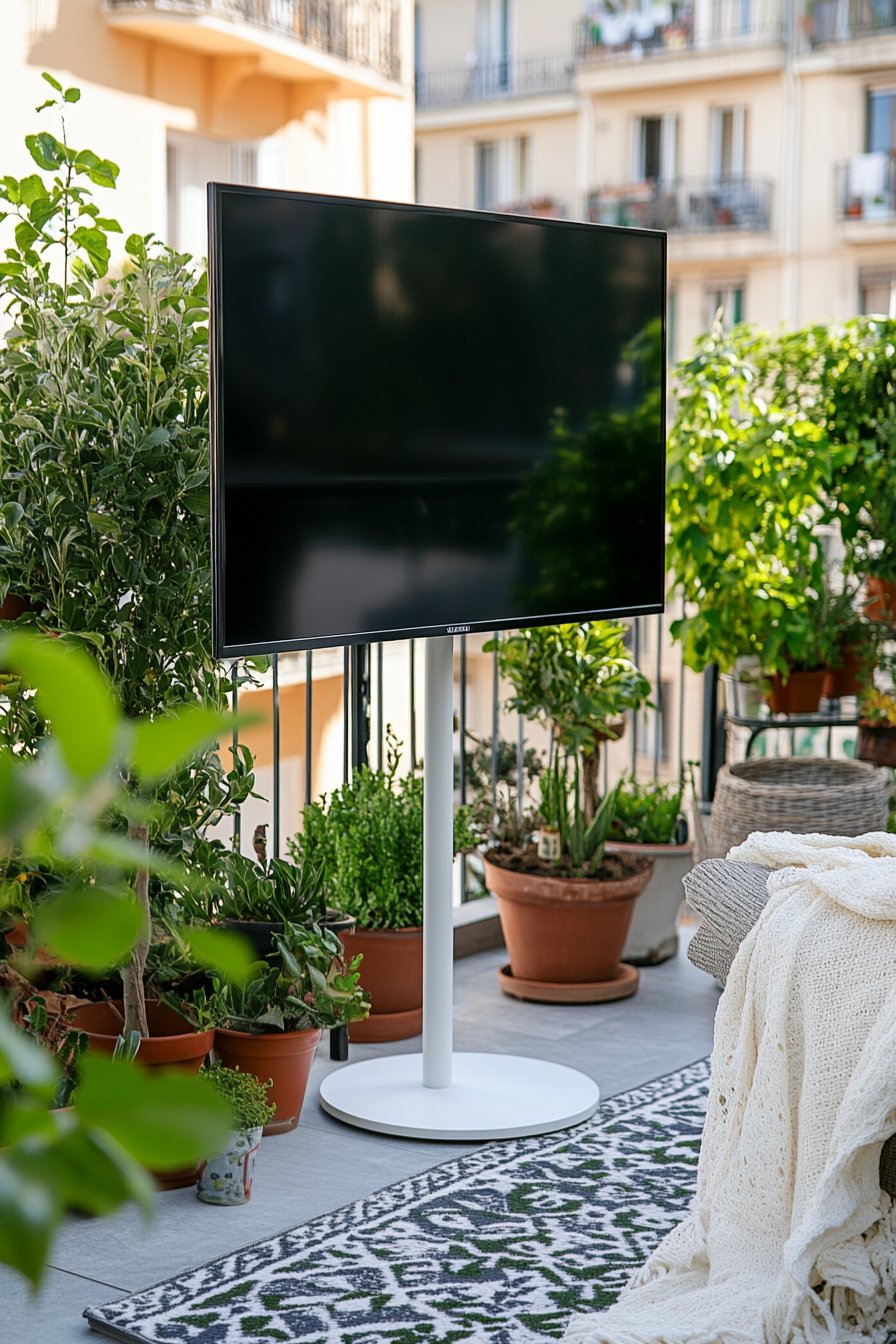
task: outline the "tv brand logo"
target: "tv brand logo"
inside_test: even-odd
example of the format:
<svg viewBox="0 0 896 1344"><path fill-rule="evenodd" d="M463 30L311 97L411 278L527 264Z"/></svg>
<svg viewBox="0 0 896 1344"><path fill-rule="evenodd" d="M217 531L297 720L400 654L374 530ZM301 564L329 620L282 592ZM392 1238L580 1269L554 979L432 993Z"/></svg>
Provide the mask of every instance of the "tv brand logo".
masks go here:
<svg viewBox="0 0 896 1344"><path fill-rule="evenodd" d="M446 632L449 635L454 634L469 633L471 628L469 624L465 624L463 625L456 625L448 626Z"/></svg>

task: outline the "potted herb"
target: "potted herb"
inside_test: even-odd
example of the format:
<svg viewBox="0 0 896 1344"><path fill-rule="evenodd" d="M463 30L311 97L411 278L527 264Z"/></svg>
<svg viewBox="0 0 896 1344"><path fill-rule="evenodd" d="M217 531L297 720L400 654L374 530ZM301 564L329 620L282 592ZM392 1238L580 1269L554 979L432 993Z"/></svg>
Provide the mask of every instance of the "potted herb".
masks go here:
<svg viewBox="0 0 896 1344"><path fill-rule="evenodd" d="M856 752L857 759L896 769L896 692L871 689L862 697Z"/></svg>
<svg viewBox="0 0 896 1344"><path fill-rule="evenodd" d="M423 780L419 774L399 775L400 746L391 729L387 733L386 770L358 769L340 789L303 809L303 830L289 845L296 860L322 872L327 900L356 919L356 930L341 935L349 959L363 954L362 981L370 996L371 1014L367 1021L355 1021L349 1033L355 1041L390 1041L418 1035L422 1026ZM478 839L469 826L469 809L459 809L454 820L454 852L474 846Z"/></svg>
<svg viewBox="0 0 896 1344"><path fill-rule="evenodd" d="M298 1124L310 1069L323 1030L363 1020L369 1011L369 997L359 985L359 955L348 960L337 934L313 926L301 927L287 924L283 934L274 936L276 955L272 962L257 962L243 985L227 984L215 975L211 993L195 992L192 1003L182 1001L181 1008L188 1014L197 1003L216 1021L214 1049L220 1062L254 1075L262 1084L270 1078L270 1099L276 1107L276 1117L265 1125L264 1134L287 1133Z"/></svg>
<svg viewBox="0 0 896 1344"><path fill-rule="evenodd" d="M683 900L682 877L692 868L693 848L688 838L688 826L682 811L684 778L677 784L665 784L655 780L641 785L633 776L621 781L616 800L616 807L607 848L608 852L642 854L653 859L653 872L647 887L637 901L623 952L624 962L636 965L658 964L675 955L678 947L677 917Z"/></svg>
<svg viewBox="0 0 896 1344"><path fill-rule="evenodd" d="M197 1195L202 1202L219 1205L239 1205L250 1199L256 1157L260 1144L264 1126L275 1115L275 1106L267 1100L270 1082L262 1083L253 1075L217 1062L203 1068L201 1072L231 1109L233 1126L226 1145L219 1153L199 1164Z"/></svg>
<svg viewBox="0 0 896 1344"><path fill-rule="evenodd" d="M620 964L635 900L650 878L653 862L644 856L604 852L616 806L616 790L601 799L598 790L599 749L621 715L645 702L650 687L624 649L625 625L617 621L531 629L496 641L499 669L514 689L507 706L550 728L553 745L549 766L540 776L540 821L555 841L549 851L557 857L544 857L531 838L511 844L499 835L485 857L486 884L496 897L511 964L501 972L503 990L517 997L546 1001L593 1002L618 998L636 992L638 971Z"/></svg>

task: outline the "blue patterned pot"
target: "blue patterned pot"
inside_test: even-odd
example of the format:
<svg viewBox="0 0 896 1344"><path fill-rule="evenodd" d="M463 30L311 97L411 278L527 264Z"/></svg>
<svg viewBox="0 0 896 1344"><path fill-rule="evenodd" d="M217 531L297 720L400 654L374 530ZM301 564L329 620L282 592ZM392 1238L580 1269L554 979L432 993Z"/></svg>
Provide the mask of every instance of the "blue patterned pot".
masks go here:
<svg viewBox="0 0 896 1344"><path fill-rule="evenodd" d="M231 1133L227 1147L223 1152L200 1165L197 1186L197 1197L204 1202L219 1205L238 1205L249 1201L256 1157L262 1136L262 1127Z"/></svg>

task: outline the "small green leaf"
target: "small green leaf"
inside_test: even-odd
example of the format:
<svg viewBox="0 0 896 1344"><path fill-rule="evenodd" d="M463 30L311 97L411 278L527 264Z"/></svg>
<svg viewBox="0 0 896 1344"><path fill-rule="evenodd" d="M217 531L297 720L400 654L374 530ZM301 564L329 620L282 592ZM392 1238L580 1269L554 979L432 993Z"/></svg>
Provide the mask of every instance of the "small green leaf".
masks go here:
<svg viewBox="0 0 896 1344"><path fill-rule="evenodd" d="M52 1056L27 1035L16 1027L4 1016L0 1016L0 1083L19 1082L29 1090L39 1095L51 1096L55 1088L58 1075L58 1067Z"/></svg>
<svg viewBox="0 0 896 1344"><path fill-rule="evenodd" d="M25 144L35 162L45 171L55 171L66 159L65 148L56 137L47 132L42 132L37 134L31 134L25 137Z"/></svg>
<svg viewBox="0 0 896 1344"><path fill-rule="evenodd" d="M37 709L49 722L67 767L76 777L89 778L112 765L118 729L118 710L108 683L89 655L79 649L52 639L17 631L0 638L0 657L4 666L11 667L37 692Z"/></svg>
<svg viewBox="0 0 896 1344"><path fill-rule="evenodd" d="M79 101L81 96L80 90L75 87L69 87L64 92L63 96L66 103L75 103Z"/></svg>
<svg viewBox="0 0 896 1344"><path fill-rule="evenodd" d="M38 236L38 232L31 223L25 220L21 220L16 224L15 231L15 238L17 247L22 251L26 251L30 248L31 244Z"/></svg>
<svg viewBox="0 0 896 1344"><path fill-rule="evenodd" d="M81 1079L77 1099L77 1111L86 1124L105 1131L138 1161L157 1170L171 1170L221 1150L231 1126L230 1108L204 1079L176 1070L148 1070L139 1066L139 1052L135 1063L112 1059L89 1051L81 1063Z"/></svg>
<svg viewBox="0 0 896 1344"><path fill-rule="evenodd" d="M120 171L118 166L109 160L100 159L96 154L89 150L82 150L75 156L73 163L76 170L84 172L95 185L111 188L115 187L117 177Z"/></svg>
<svg viewBox="0 0 896 1344"><path fill-rule="evenodd" d="M118 520L111 515L101 513L91 510L87 510L87 517L91 525L105 535L111 536L117 539L121 537L121 526Z"/></svg>
<svg viewBox="0 0 896 1344"><path fill-rule="evenodd" d="M62 93L63 89L61 83L54 78L49 72L43 71L40 77L57 92Z"/></svg>
<svg viewBox="0 0 896 1344"><path fill-rule="evenodd" d="M202 746L232 729L233 719L217 710L201 705L189 705L172 714L151 720L143 719L136 723L131 758L133 764L145 781L163 778L179 763L194 755Z"/></svg>
<svg viewBox="0 0 896 1344"><path fill-rule="evenodd" d="M218 972L228 981L238 984L244 984L248 978L255 961L255 953L250 943L242 936L232 931L201 926L186 926L178 929L178 935L188 946L193 960L201 967Z"/></svg>
<svg viewBox="0 0 896 1344"><path fill-rule="evenodd" d="M145 928L145 916L136 901L126 896L115 894L94 886L71 889L40 906L33 922L33 935L39 946L45 947L68 965L93 970L107 969L121 964Z"/></svg>
<svg viewBox="0 0 896 1344"><path fill-rule="evenodd" d="M48 193L42 178L35 173L21 180L19 184L20 196L22 203L29 207L33 205L36 200L47 197Z"/></svg>

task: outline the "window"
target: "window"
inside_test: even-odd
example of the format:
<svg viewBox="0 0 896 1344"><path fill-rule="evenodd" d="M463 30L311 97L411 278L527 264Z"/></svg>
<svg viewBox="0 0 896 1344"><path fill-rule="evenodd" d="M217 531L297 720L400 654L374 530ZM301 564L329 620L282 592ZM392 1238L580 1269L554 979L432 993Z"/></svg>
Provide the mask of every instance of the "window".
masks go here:
<svg viewBox="0 0 896 1344"><path fill-rule="evenodd" d="M891 267L860 272L859 283L859 311L864 314L896 318L896 263Z"/></svg>
<svg viewBox="0 0 896 1344"><path fill-rule="evenodd" d="M635 147L635 180L672 182L677 176L677 116L672 113L659 116L640 117L636 122Z"/></svg>
<svg viewBox="0 0 896 1344"><path fill-rule="evenodd" d="M248 142L228 142L169 131L167 146L167 178L168 240L173 247L202 257L207 251L207 214L206 193L207 183L214 180L251 185L258 181L258 145Z"/></svg>
<svg viewBox="0 0 896 1344"><path fill-rule="evenodd" d="M477 142L475 149L475 206L479 209L488 209L503 205L524 201L531 195L529 183L529 142L527 137L518 137L506 140Z"/></svg>
<svg viewBox="0 0 896 1344"><path fill-rule="evenodd" d="M743 106L714 108L712 113L710 174L714 181L735 177L743 177L745 172L746 117L747 108Z"/></svg>
<svg viewBox="0 0 896 1344"><path fill-rule="evenodd" d="M866 153L888 153L896 149L896 90L870 90L867 95L866 118Z"/></svg>
<svg viewBox="0 0 896 1344"><path fill-rule="evenodd" d="M720 310L723 327L728 329L744 320L743 283L738 283L707 289L705 293L705 324L707 328L713 324Z"/></svg>
<svg viewBox="0 0 896 1344"><path fill-rule="evenodd" d="M509 82L511 0L477 0L476 23L476 49L480 64L493 68L490 72L490 78L494 88L507 89Z"/></svg>
<svg viewBox="0 0 896 1344"><path fill-rule="evenodd" d="M652 709L643 708L638 711L637 739L638 755L642 757L651 757L664 762L670 759L672 728L671 720L672 714L665 709L673 704L672 685L670 680L662 678L658 687L654 689L652 698L656 707Z"/></svg>

